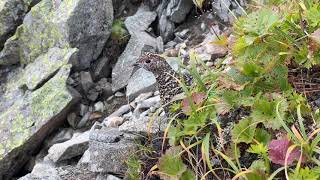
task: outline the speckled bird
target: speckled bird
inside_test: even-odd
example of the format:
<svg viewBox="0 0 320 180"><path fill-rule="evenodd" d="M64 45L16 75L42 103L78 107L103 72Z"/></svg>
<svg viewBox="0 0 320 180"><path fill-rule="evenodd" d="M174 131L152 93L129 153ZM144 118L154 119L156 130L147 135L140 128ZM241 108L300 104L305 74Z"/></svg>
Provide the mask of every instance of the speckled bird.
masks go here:
<svg viewBox="0 0 320 180"><path fill-rule="evenodd" d="M178 80L181 78L181 75L172 69L172 68L167 62L164 58L156 54L150 53L144 53L139 59L135 65L136 66L143 68L153 73L157 81L160 94L161 102L164 107L164 110L167 115L169 112L169 108L172 103L178 95L183 93L183 91L180 85ZM183 75L184 81L187 85L190 85L192 80L190 75Z"/></svg>

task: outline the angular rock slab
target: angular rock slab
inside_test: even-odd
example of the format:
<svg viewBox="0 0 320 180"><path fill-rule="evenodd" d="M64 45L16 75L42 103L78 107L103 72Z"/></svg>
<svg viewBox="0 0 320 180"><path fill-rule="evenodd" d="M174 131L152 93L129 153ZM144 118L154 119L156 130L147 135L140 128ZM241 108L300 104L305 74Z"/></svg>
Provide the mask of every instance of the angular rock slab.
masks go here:
<svg viewBox="0 0 320 180"><path fill-rule="evenodd" d="M128 43L124 51L119 58L112 72L112 90L117 91L123 88L127 85L132 74L134 69L133 65L137 60L140 56L143 50L153 49L157 49L159 46L159 39L153 38L147 33L145 31L151 23L155 20L156 16L156 12L151 12L147 7L141 6L135 15L127 18L125 24L128 30L131 35L131 38Z"/></svg>
<svg viewBox="0 0 320 180"><path fill-rule="evenodd" d="M134 73L130 79L128 84L127 87L126 95L130 101L136 98L139 94L148 92L152 92L156 90L157 88L157 82L153 74L150 72L144 69L140 68Z"/></svg>
<svg viewBox="0 0 320 180"><path fill-rule="evenodd" d="M71 65L63 65L54 76L38 89L32 92L27 90L23 95L20 91L20 96L14 97L15 92L13 87L7 87L8 89L13 91L3 95L10 97L9 101L12 101L7 108L1 108L0 117L0 179L7 179L9 178L24 165L36 148L38 148L46 137L59 126L63 124L70 107L80 99L73 96L69 93L65 84L70 72ZM12 84L8 83L8 86L13 86L13 81Z"/></svg>
<svg viewBox="0 0 320 180"><path fill-rule="evenodd" d="M176 23L180 23L185 19L187 15L190 11L193 5L193 4L192 0L171 0L168 5L167 10L167 17L169 17L171 21L175 22Z"/></svg>
<svg viewBox="0 0 320 180"><path fill-rule="evenodd" d="M136 152L138 147L136 143L138 137L131 135L125 134L120 132L116 129L102 127L99 125L94 125L90 133L90 141L89 145L90 159L89 167L92 172L106 173L119 174L124 174L126 170L126 163L125 163L129 156Z"/></svg>
<svg viewBox="0 0 320 180"><path fill-rule="evenodd" d="M130 120L125 122L119 127L119 131L121 132L128 133L146 135L150 134L155 134L164 131L167 125L167 118L163 117L153 117L144 116L137 118L133 118Z"/></svg>
<svg viewBox="0 0 320 180"><path fill-rule="evenodd" d="M40 1L38 0L1 0L0 3L0 50L3 45L4 45L5 41L9 38L11 34L13 34L15 30L21 22L24 17L31 6L36 3Z"/></svg>
<svg viewBox="0 0 320 180"><path fill-rule="evenodd" d="M40 55L47 52L49 48L56 47L64 48L71 47L75 47L79 49L78 57L75 62L72 62L75 68L83 69L89 67L91 62L97 58L101 52L104 45L110 35L113 18L113 13L112 0L67 0L61 1L43 0L32 8L30 12L26 16L21 26L19 26L14 36L9 39L5 44L3 50L0 54L0 65L7 65L20 63L25 64L32 62Z"/></svg>
<svg viewBox="0 0 320 180"><path fill-rule="evenodd" d="M43 163L39 163L35 165L31 173L30 173L23 177L19 178L19 180L33 180L37 179L54 180L61 180L61 179L57 170L56 169L56 168L49 164Z"/></svg>
<svg viewBox="0 0 320 180"><path fill-rule="evenodd" d="M45 157L51 160L55 163L57 163L60 161L70 159L77 156L81 155L88 149L89 139L89 131L87 131L67 141L62 143L54 144L48 151L49 154Z"/></svg>
<svg viewBox="0 0 320 180"><path fill-rule="evenodd" d="M68 48L62 49L54 47L54 48L49 49L47 53L40 56L32 63L27 65L24 71L26 71L25 72L22 78L23 83L25 83L29 90L33 90L35 89L42 84L51 77L52 77L57 70L58 69L62 66L73 60L77 54L78 50L76 48L70 49Z"/></svg>

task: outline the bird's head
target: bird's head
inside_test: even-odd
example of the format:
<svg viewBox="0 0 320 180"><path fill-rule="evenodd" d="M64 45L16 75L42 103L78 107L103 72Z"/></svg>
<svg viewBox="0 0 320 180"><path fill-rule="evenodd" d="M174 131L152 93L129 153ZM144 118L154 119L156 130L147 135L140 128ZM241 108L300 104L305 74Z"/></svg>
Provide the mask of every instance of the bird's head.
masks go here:
<svg viewBox="0 0 320 180"><path fill-rule="evenodd" d="M156 54L154 54L147 52L142 55L134 65L135 66L143 68L149 71L154 73L158 73L162 71L168 69L166 68L171 68L169 64L168 64L164 58Z"/></svg>

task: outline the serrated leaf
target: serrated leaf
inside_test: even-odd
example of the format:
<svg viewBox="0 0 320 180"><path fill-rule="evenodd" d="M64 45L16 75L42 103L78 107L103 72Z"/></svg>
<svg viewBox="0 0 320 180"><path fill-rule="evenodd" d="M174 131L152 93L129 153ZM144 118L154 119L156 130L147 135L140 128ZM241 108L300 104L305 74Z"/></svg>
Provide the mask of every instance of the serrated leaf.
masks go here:
<svg viewBox="0 0 320 180"><path fill-rule="evenodd" d="M246 63L242 65L242 67L241 72L245 75L252 78L258 77L262 74L262 70L263 71L261 67L256 64L250 63Z"/></svg>
<svg viewBox="0 0 320 180"><path fill-rule="evenodd" d="M281 122L278 119L276 109L277 104L280 102L279 110L280 116L284 119L285 119L287 108L288 110L288 105L286 99L285 99L281 97L278 97L271 100L267 100L267 98L261 98L257 99L252 108L253 108L251 115L252 119L257 122L262 122L267 128L271 128L276 130L281 128L282 126Z"/></svg>
<svg viewBox="0 0 320 180"><path fill-rule="evenodd" d="M316 27L320 25L320 6L316 4L315 4L307 11L306 15L307 19L309 22L309 23L312 27Z"/></svg>
<svg viewBox="0 0 320 180"><path fill-rule="evenodd" d="M138 157L134 155L132 156L130 156L126 162L128 168L127 169L126 175L128 178L128 180L133 180L140 179L141 171L141 163Z"/></svg>
<svg viewBox="0 0 320 180"><path fill-rule="evenodd" d="M268 8L264 8L250 14L245 18L244 18L236 23L236 30L242 32L244 33L242 34L248 34L252 36L257 36L255 37L266 35L264 34L268 33L269 29L273 24L279 20L277 13Z"/></svg>
<svg viewBox="0 0 320 180"><path fill-rule="evenodd" d="M189 169L187 169L182 175L181 180L195 180L196 178L195 174L194 173L194 172Z"/></svg>
<svg viewBox="0 0 320 180"><path fill-rule="evenodd" d="M234 125L232 132L232 138L234 142L238 143L243 142L248 144L252 142L255 132L256 126L257 125L253 123L252 119L248 118L247 119L243 119L239 121L239 123Z"/></svg>
<svg viewBox="0 0 320 180"><path fill-rule="evenodd" d="M171 126L168 131L169 144L172 146L174 146L177 141L179 137L180 128L179 130L177 127L173 127Z"/></svg>
<svg viewBox="0 0 320 180"><path fill-rule="evenodd" d="M206 98L206 94L204 93L198 93L194 92L193 94L192 92L191 98L192 102L196 107L201 105L204 101ZM188 114L190 113L192 109L190 104L189 99L188 97L187 97L183 99L182 104L182 109L184 113Z"/></svg>
<svg viewBox="0 0 320 180"><path fill-rule="evenodd" d="M261 144L252 144L248 150L247 151L254 154L257 154L261 155L266 154L268 150L266 146L260 143Z"/></svg>
<svg viewBox="0 0 320 180"><path fill-rule="evenodd" d="M257 170L261 170L265 171L266 169L264 161L260 160L255 160L255 162L254 160L249 168L250 169Z"/></svg>
<svg viewBox="0 0 320 180"><path fill-rule="evenodd" d="M264 162L261 160L257 160L253 162L249 168L250 170L254 170L253 171L252 173L249 173L245 176L249 179L247 180L262 180L266 179L266 173L265 175L266 168Z"/></svg>
<svg viewBox="0 0 320 180"><path fill-rule="evenodd" d="M269 143L272 137L270 133L267 131L263 129L259 128L257 128L255 134L255 138L258 142L263 144L266 145Z"/></svg>
<svg viewBox="0 0 320 180"><path fill-rule="evenodd" d="M171 179L175 179L178 180L186 170L187 169L185 164L183 162L179 154L182 150L182 149L183 148L175 146L177 147L172 147L166 151L166 153L159 158L158 166L159 170L159 174L162 178L167 180Z"/></svg>
<svg viewBox="0 0 320 180"><path fill-rule="evenodd" d="M318 180L320 178L320 174L319 173L315 168L311 169L308 167L304 168L299 169L299 171L294 171L294 173L290 173L289 176L290 179L299 180Z"/></svg>

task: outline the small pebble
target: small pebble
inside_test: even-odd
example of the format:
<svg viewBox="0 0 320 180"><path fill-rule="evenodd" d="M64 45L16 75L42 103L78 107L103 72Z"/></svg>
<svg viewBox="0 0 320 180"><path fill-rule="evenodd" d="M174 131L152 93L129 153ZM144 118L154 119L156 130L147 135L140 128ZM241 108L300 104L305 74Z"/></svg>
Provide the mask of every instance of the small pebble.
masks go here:
<svg viewBox="0 0 320 180"><path fill-rule="evenodd" d="M124 121L124 118L115 116L116 117L112 117L108 118L105 122L104 120L104 123L106 127L111 127L115 128L120 126Z"/></svg>
<svg viewBox="0 0 320 180"><path fill-rule="evenodd" d="M205 23L202 22L200 28L201 26L201 30L204 31L205 31L206 27Z"/></svg>
<svg viewBox="0 0 320 180"><path fill-rule="evenodd" d="M94 107L94 111L97 112L104 112L105 111L105 107L103 102L99 101L100 102L95 103Z"/></svg>
<svg viewBox="0 0 320 180"><path fill-rule="evenodd" d="M206 64L206 66L211 67L215 64L214 63L210 61L209 60Z"/></svg>
<svg viewBox="0 0 320 180"><path fill-rule="evenodd" d="M117 97L121 97L125 96L125 94L120 92L116 92L114 96Z"/></svg>

